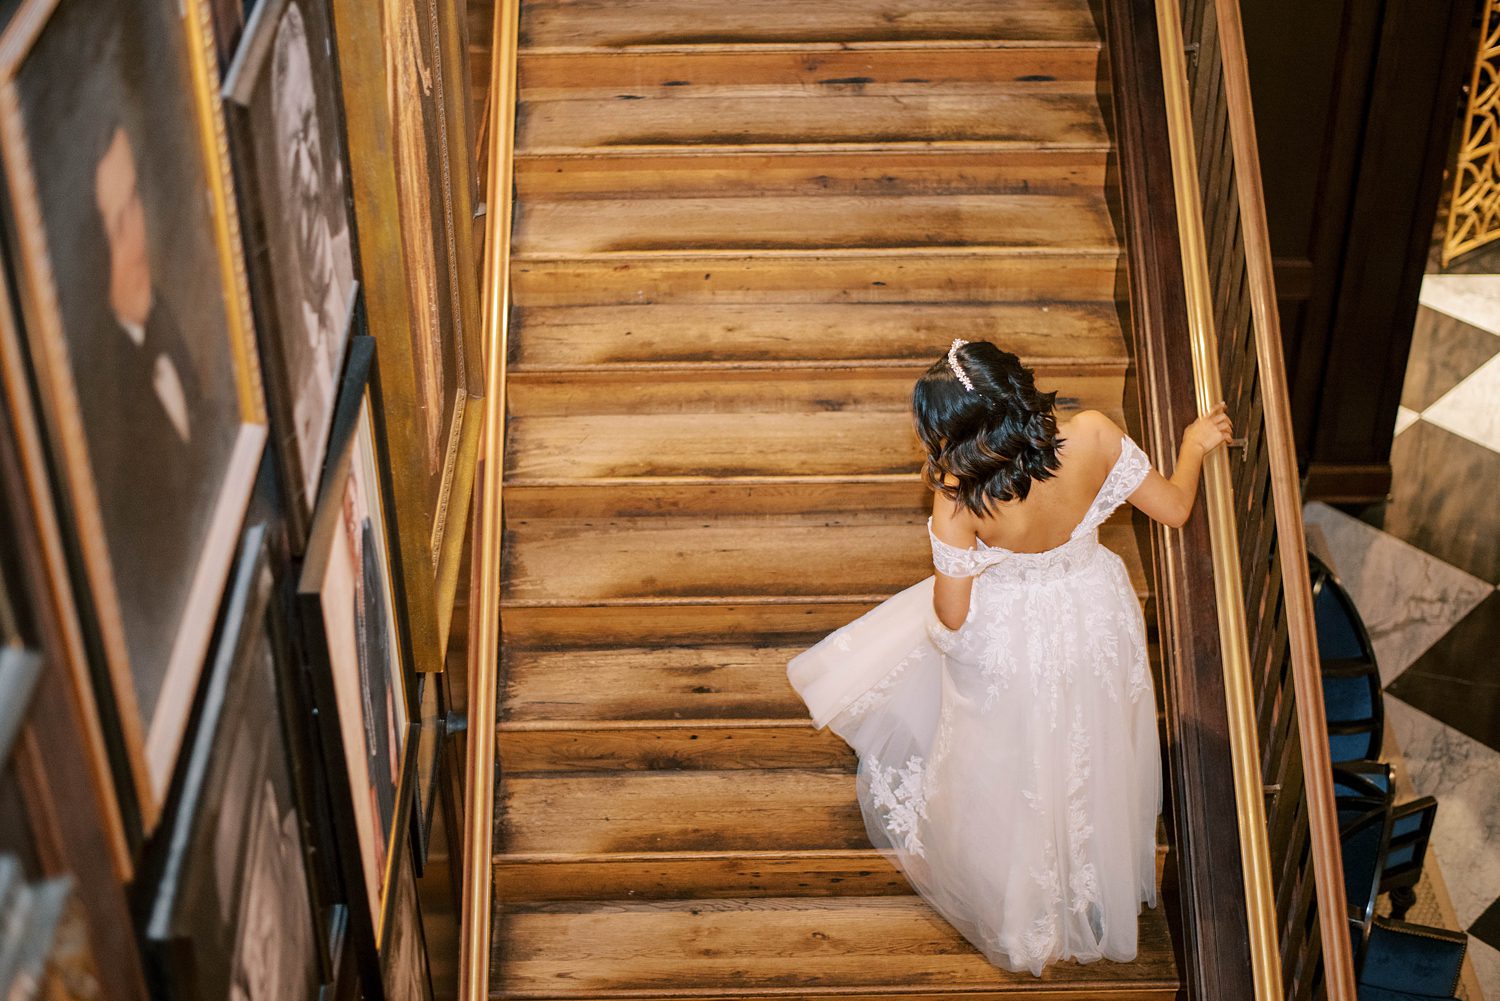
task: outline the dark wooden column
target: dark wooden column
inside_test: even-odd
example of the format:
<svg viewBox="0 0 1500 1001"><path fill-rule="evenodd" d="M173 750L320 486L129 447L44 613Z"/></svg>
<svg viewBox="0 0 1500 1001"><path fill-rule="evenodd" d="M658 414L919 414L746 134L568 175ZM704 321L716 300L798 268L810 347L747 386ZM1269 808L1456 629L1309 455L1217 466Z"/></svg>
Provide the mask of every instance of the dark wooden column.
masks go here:
<svg viewBox="0 0 1500 1001"><path fill-rule="evenodd" d="M1243 0L1242 9L1281 310L1295 431L1307 499L1376 501L1388 492L1392 431L1463 78L1475 51L1478 6L1475 0L1340 0L1318 5L1289 0Z"/></svg>

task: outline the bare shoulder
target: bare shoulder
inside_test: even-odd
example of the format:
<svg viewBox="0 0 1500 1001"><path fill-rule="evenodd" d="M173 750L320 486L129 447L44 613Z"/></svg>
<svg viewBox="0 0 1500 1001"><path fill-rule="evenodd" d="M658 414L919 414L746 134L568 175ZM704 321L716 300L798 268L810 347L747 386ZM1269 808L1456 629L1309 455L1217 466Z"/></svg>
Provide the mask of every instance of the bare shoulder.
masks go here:
<svg viewBox="0 0 1500 1001"><path fill-rule="evenodd" d="M943 541L961 548L971 547L977 535L977 524L973 513L967 508L939 492L933 491L932 528L934 536Z"/></svg>
<svg viewBox="0 0 1500 1001"><path fill-rule="evenodd" d="M1084 446L1083 451L1096 454L1109 461L1118 458L1125 433L1107 414L1096 410L1082 410L1071 419L1063 436L1071 440L1076 440Z"/></svg>

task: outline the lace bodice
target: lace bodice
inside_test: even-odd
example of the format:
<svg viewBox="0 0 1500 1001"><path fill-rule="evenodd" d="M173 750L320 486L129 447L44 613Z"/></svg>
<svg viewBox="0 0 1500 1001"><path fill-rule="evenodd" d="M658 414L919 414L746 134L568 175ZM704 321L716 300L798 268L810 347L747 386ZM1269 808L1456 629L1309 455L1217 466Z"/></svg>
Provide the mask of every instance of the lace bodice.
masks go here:
<svg viewBox="0 0 1500 1001"><path fill-rule="evenodd" d="M1025 553L990 546L976 538L977 548L961 549L938 538L933 531L930 516L927 521L935 570L948 576L973 577L999 567L1001 577L1027 582L1047 580L1068 575L1091 563L1101 548L1096 530L1122 502L1141 485L1151 468L1149 458L1128 435L1122 437L1120 453L1083 517L1064 543L1043 552Z"/></svg>

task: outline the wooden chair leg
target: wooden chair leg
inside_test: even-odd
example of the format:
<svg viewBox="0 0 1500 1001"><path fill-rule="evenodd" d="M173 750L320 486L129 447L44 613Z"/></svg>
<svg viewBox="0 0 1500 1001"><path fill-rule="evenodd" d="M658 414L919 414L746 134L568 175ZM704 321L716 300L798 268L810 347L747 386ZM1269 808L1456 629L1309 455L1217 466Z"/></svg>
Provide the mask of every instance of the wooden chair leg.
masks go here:
<svg viewBox="0 0 1500 1001"><path fill-rule="evenodd" d="M1391 904L1391 917L1402 921L1410 909L1416 902L1416 895L1413 887L1398 887L1388 892Z"/></svg>

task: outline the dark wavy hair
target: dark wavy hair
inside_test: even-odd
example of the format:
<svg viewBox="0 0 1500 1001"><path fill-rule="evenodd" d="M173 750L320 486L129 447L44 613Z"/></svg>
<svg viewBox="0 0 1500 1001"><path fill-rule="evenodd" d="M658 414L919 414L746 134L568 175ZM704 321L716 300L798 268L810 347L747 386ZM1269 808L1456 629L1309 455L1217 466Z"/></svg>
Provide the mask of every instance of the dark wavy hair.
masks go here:
<svg viewBox="0 0 1500 1001"><path fill-rule="evenodd" d="M967 390L950 367L946 353L917 380L912 399L917 433L927 453L923 471L924 480L934 489L984 518L992 503L1026 498L1033 482L1051 478L1060 466L1058 450L1064 439L1059 437L1054 408L1056 392L1042 393L1035 386L1033 372L1021 364L1018 357L985 340L961 344L954 357L974 387ZM957 478L956 486L944 483L946 473Z"/></svg>

